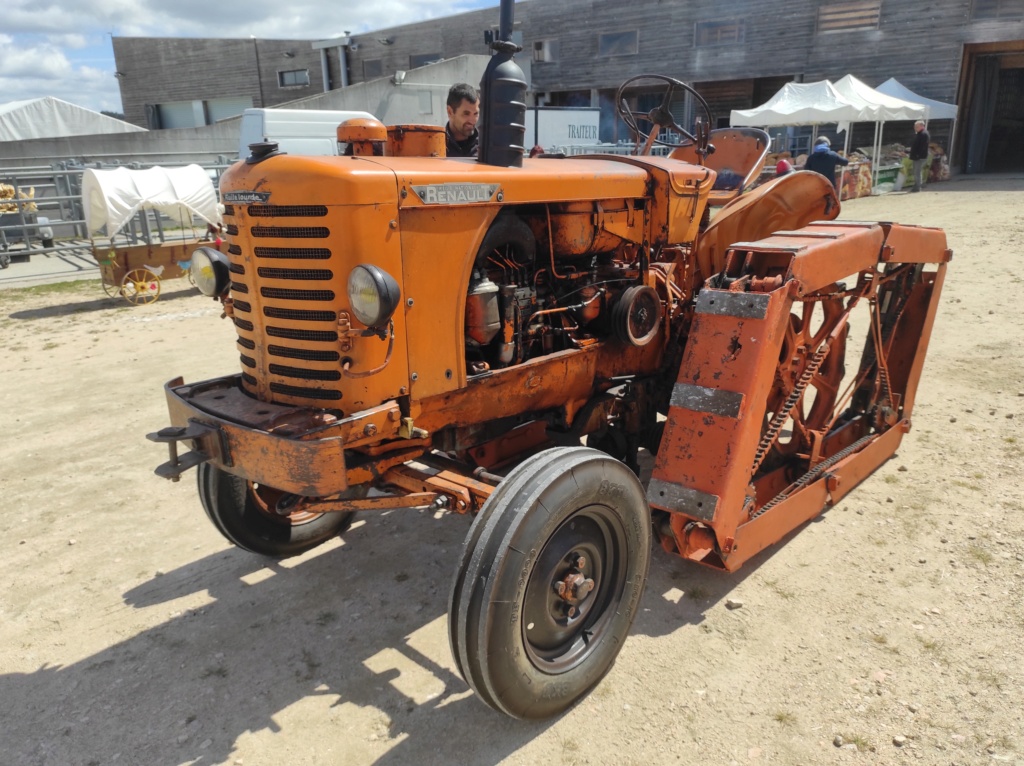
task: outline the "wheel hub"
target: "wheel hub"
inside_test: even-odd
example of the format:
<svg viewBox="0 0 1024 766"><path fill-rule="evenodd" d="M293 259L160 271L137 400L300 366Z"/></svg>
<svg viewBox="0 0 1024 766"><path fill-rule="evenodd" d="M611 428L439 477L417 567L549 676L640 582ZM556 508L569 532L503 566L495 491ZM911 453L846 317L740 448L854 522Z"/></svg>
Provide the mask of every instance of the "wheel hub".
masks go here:
<svg viewBox="0 0 1024 766"><path fill-rule="evenodd" d="M595 581L587 576L581 571L586 565L586 559L583 555L573 554L573 560L572 568L566 573L564 577L553 582L553 588L561 600L564 611L567 617L571 618L575 617L581 604L595 588Z"/></svg>

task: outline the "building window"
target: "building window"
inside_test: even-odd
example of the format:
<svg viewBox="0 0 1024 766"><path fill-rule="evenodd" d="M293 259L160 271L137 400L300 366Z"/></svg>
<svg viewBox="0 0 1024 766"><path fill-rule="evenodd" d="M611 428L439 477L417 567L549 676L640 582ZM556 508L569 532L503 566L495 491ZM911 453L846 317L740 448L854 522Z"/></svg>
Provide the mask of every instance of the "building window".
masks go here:
<svg viewBox="0 0 1024 766"><path fill-rule="evenodd" d="M283 88L288 87L302 87L309 86L310 82L308 69L303 69L299 70L294 70L278 71L279 86Z"/></svg>
<svg viewBox="0 0 1024 766"><path fill-rule="evenodd" d="M817 33L823 33L844 32L862 30L873 30L879 27L881 0L869 0L860 2L851 2L830 4L819 7L817 19Z"/></svg>
<svg viewBox="0 0 1024 766"><path fill-rule="evenodd" d="M973 0L971 16L972 20L983 20L1013 18L1024 18L1024 4L1017 0Z"/></svg>
<svg viewBox="0 0 1024 766"><path fill-rule="evenodd" d="M598 36L598 56L605 57L625 55L636 55L638 51L638 31L629 31L627 32L605 33Z"/></svg>
<svg viewBox="0 0 1024 766"><path fill-rule="evenodd" d="M695 46L714 46L743 43L745 39L745 24L743 20L723 20L721 21L702 21L696 23L695 32Z"/></svg>
<svg viewBox="0 0 1024 766"><path fill-rule="evenodd" d="M558 60L559 56L559 45L558 40L539 40L534 42L533 49L533 62L554 62Z"/></svg>
<svg viewBox="0 0 1024 766"><path fill-rule="evenodd" d="M440 53L430 53L426 54L422 54L410 55L410 68L413 69L442 60L442 57Z"/></svg>
<svg viewBox="0 0 1024 766"><path fill-rule="evenodd" d="M376 59L374 60L367 60L363 62L363 73L364 79L368 80L378 78L383 76L382 59Z"/></svg>

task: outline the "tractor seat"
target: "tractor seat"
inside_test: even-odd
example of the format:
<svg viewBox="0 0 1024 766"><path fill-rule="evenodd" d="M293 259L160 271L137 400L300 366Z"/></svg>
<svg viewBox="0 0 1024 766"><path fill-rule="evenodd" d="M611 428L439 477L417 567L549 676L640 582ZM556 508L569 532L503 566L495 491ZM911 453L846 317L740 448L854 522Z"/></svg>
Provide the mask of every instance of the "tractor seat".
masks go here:
<svg viewBox="0 0 1024 766"><path fill-rule="evenodd" d="M688 142L670 152L670 158L704 166L716 171L717 178L709 197L709 205L721 207L736 197L760 175L769 148L770 140L768 134L763 130L755 128L724 128L710 131L710 142L716 149L702 162L694 144Z"/></svg>

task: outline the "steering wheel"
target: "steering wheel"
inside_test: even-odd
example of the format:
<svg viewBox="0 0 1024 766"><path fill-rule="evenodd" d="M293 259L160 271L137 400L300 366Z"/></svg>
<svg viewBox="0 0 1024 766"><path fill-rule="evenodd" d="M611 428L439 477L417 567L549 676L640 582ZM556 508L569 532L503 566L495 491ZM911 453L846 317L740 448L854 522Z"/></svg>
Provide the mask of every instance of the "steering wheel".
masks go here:
<svg viewBox="0 0 1024 766"><path fill-rule="evenodd" d="M653 144L671 147L680 147L683 143L669 142L658 139L658 134L662 128L670 128L686 137L689 141L696 145L696 151L703 158L715 150L709 143L709 133L714 117L705 99L691 86L672 77L656 74L641 74L628 79L620 85L616 95L616 106L617 114L636 135L638 147L641 140L645 143L639 154L649 154ZM639 81L655 80L663 83L667 86L660 104L646 113L630 110L625 100L624 95L627 89ZM670 110L672 99L677 89L692 95L704 113L706 123L699 114L696 118L694 134L683 128L676 122ZM650 122L652 127L649 131L644 131L639 126L638 121Z"/></svg>

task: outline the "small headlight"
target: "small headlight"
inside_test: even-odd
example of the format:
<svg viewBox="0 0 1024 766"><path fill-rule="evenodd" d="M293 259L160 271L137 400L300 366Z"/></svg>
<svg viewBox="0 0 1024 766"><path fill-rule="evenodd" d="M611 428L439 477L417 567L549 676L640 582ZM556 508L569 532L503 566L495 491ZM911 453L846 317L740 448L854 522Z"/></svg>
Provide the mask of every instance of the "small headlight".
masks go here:
<svg viewBox="0 0 1024 766"><path fill-rule="evenodd" d="M355 267L350 274L347 287L350 306L356 318L370 328L380 327L388 321L398 306L400 293L396 280L386 272L374 265L362 264Z"/></svg>
<svg viewBox="0 0 1024 766"><path fill-rule="evenodd" d="M229 261L226 255L210 247L201 247L192 253L190 270L194 283L201 293L207 296L216 297L226 293L230 285L230 278Z"/></svg>

